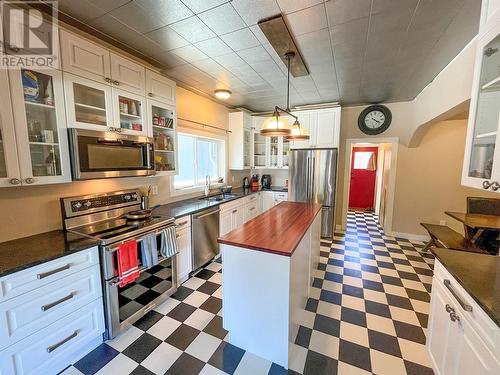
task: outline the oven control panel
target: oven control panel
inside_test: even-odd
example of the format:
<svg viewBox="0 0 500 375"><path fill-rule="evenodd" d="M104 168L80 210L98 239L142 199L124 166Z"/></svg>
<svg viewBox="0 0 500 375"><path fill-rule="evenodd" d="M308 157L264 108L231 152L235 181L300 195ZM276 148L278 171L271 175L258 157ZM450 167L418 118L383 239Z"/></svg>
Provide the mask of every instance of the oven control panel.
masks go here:
<svg viewBox="0 0 500 375"><path fill-rule="evenodd" d="M91 196L76 197L63 199L63 204L67 217L75 214L93 211L98 211L131 205L134 204L139 204L141 199L139 191L127 191L114 194L91 195Z"/></svg>

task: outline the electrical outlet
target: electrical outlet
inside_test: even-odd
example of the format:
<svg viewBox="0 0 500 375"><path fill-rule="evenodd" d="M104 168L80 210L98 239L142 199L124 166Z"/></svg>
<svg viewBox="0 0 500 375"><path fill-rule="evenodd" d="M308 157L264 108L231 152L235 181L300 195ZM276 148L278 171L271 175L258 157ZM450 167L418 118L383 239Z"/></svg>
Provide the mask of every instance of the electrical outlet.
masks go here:
<svg viewBox="0 0 500 375"><path fill-rule="evenodd" d="M444 220L440 220L440 225L441 225L445 226L446 225L446 221Z"/></svg>
<svg viewBox="0 0 500 375"><path fill-rule="evenodd" d="M158 195L158 186L156 185L151 185L151 195Z"/></svg>

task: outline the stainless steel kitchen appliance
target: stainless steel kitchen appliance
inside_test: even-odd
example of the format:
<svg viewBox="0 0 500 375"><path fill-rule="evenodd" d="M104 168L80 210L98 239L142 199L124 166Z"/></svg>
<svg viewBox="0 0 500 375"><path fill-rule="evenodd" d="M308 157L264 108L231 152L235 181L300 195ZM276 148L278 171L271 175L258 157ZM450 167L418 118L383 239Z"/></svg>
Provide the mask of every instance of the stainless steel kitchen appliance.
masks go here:
<svg viewBox="0 0 500 375"><path fill-rule="evenodd" d="M288 156L289 164L289 198L291 201L306 202L314 202L322 205L322 218L321 237L328 238L333 238L336 180L338 149L297 149L290 151Z"/></svg>
<svg viewBox="0 0 500 375"><path fill-rule="evenodd" d="M177 289L177 256L164 257L158 252L159 263L148 269L143 264L141 255L142 247L146 245L144 240L149 236L156 236L158 245L163 236L169 236L169 241L175 241L171 232L165 230L175 225L173 218L153 215L143 220L130 221L125 217L128 212L139 210L141 201L140 192L136 190L127 190L109 193L71 197L61 199L64 227L67 231L82 236L97 239L100 243L100 257L104 299L106 327L106 338L111 339L124 330L174 293ZM139 262L140 277L133 282L121 287L118 274L117 257L118 246L122 243L130 240L136 240L138 244L137 254Z"/></svg>
<svg viewBox="0 0 500 375"><path fill-rule="evenodd" d="M69 140L73 179L78 180L103 178L122 177L155 175L154 159L153 139L149 137L124 134L116 132L107 132L95 131L83 129L72 128L68 130L69 132Z"/></svg>
<svg viewBox="0 0 500 375"><path fill-rule="evenodd" d="M207 209L192 215L192 269L195 271L219 254L219 245L217 241L219 234L219 214L220 210L218 206L216 207Z"/></svg>

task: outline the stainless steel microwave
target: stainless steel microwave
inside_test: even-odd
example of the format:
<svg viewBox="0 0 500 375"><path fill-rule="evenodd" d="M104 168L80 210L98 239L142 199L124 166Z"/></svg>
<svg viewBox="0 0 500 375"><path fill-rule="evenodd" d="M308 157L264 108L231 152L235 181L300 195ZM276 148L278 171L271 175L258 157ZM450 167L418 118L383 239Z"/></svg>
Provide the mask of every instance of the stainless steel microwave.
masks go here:
<svg viewBox="0 0 500 375"><path fill-rule="evenodd" d="M70 153L71 159L73 180L79 180L137 176L146 176L155 174L154 159L154 143L152 137L130 135L114 132L107 132L95 131L83 129L71 128L69 132Z"/></svg>

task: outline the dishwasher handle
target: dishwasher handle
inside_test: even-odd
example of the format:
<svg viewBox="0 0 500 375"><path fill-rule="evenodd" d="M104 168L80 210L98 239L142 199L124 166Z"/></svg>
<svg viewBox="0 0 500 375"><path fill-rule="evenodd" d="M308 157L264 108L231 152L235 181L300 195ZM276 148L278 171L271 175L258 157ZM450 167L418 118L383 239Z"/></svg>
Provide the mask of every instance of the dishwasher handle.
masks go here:
<svg viewBox="0 0 500 375"><path fill-rule="evenodd" d="M216 209L218 210L214 210L207 213L195 214L191 217L194 219L200 219L214 214L218 214L220 211L220 209Z"/></svg>

